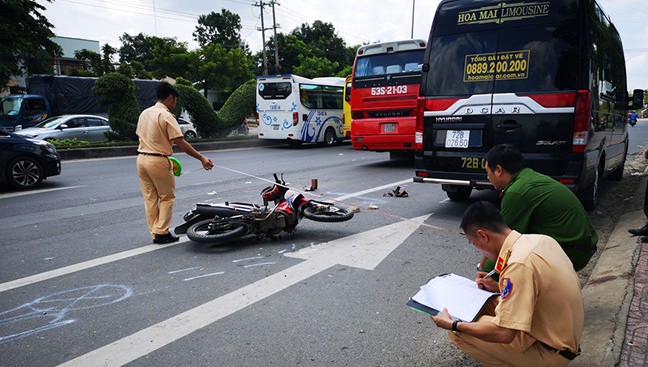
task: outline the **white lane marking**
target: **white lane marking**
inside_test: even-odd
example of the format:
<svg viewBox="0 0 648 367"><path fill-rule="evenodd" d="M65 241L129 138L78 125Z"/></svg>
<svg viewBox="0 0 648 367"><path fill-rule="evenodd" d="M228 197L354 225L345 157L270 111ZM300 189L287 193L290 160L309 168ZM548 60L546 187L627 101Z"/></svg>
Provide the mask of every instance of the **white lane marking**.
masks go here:
<svg viewBox="0 0 648 367"><path fill-rule="evenodd" d="M23 196L28 195L32 195L49 192L64 190L85 187L85 185L80 185L82 186L72 186L55 188L45 189L26 191L17 192L4 194L0 194L0 199L2 199Z"/></svg>
<svg viewBox="0 0 648 367"><path fill-rule="evenodd" d="M420 217L403 221L322 244L322 246L307 247L290 256L307 260L300 263L173 317L59 365L59 367L112 366L122 366L234 313L338 264L372 270L413 233L430 215Z"/></svg>
<svg viewBox="0 0 648 367"><path fill-rule="evenodd" d="M272 265L276 264L276 262L264 262L266 263L261 263L245 265L244 268L247 268L259 266Z"/></svg>
<svg viewBox="0 0 648 367"><path fill-rule="evenodd" d="M163 248L188 242L190 241L186 239L176 243L167 245L150 245L119 253L99 258L53 270L31 276L0 284L0 293L12 289L28 285L83 270L133 256L157 250ZM338 197L333 200L344 200L356 196L360 196L372 192L397 185L401 185L411 181L411 179L401 181L369 189Z"/></svg>
<svg viewBox="0 0 648 367"><path fill-rule="evenodd" d="M190 268L182 269L178 270L170 271L166 274L174 274L182 272L190 271L193 270L201 268L199 267L192 267Z"/></svg>
<svg viewBox="0 0 648 367"><path fill-rule="evenodd" d="M241 259L233 260L231 261L234 263L245 261L249 261L259 259L265 258L262 256L258 256L256 257L245 258Z"/></svg>
<svg viewBox="0 0 648 367"><path fill-rule="evenodd" d="M208 277L212 276L225 274L225 272L217 272L213 273L205 274L197 276L184 279L182 280L187 281L188 281L201 278Z"/></svg>
<svg viewBox="0 0 648 367"><path fill-rule="evenodd" d="M61 276L120 260L134 256L177 245L190 242L186 239L175 243L164 245L149 245L91 260L71 265L45 272L3 283L0 284L0 293L5 291L24 286Z"/></svg>

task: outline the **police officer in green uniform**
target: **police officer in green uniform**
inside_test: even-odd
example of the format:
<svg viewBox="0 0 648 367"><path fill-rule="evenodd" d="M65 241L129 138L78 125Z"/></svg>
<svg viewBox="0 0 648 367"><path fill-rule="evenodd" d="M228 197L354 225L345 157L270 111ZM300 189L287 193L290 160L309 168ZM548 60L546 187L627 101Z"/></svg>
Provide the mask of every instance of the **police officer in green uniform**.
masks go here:
<svg viewBox="0 0 648 367"><path fill-rule="evenodd" d="M554 238L561 246L577 271L584 267L595 252L598 236L590 221L582 204L571 190L561 183L528 167L521 154L512 144L500 144L490 149L485 158L488 179L495 188L501 190L501 213L510 228L524 234L543 234ZM483 259L480 265L482 271L490 271L494 266L494 262Z"/></svg>

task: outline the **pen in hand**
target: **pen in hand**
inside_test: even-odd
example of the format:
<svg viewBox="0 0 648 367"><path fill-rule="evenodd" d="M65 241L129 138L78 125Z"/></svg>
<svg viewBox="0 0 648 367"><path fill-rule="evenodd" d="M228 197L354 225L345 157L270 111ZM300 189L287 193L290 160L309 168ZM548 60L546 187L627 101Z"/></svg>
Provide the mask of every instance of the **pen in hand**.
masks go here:
<svg viewBox="0 0 648 367"><path fill-rule="evenodd" d="M487 277L491 277L496 273L496 269L494 269L492 270L485 275L482 279L489 278Z"/></svg>

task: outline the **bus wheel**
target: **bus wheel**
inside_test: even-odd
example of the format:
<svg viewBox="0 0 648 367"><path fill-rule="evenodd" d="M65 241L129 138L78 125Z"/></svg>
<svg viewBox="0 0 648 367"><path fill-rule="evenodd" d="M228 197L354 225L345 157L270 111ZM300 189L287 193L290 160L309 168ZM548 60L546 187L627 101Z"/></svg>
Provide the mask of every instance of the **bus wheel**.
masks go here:
<svg viewBox="0 0 648 367"><path fill-rule="evenodd" d="M296 140L288 140L288 143L289 147L293 148L297 148L301 147L302 143L302 141Z"/></svg>
<svg viewBox="0 0 648 367"><path fill-rule="evenodd" d="M450 191L446 191L446 193L449 199L453 201L464 201L468 200L470 196L472 191L472 187L468 186L453 186Z"/></svg>
<svg viewBox="0 0 648 367"><path fill-rule="evenodd" d="M335 144L336 140L336 135L334 129L330 127L328 127L325 131L324 137L324 141L327 146L331 146Z"/></svg>

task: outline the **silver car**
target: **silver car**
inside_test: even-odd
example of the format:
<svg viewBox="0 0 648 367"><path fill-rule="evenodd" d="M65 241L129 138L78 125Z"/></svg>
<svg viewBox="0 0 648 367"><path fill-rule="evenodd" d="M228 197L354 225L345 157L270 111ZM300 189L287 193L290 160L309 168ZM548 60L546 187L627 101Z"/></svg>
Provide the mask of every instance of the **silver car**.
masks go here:
<svg viewBox="0 0 648 367"><path fill-rule="evenodd" d="M100 142L109 141L104 132L111 131L108 120L104 117L92 115L62 115L47 119L38 124L33 127L14 132L21 135L44 140L48 140L77 139L82 141L95 142Z"/></svg>

